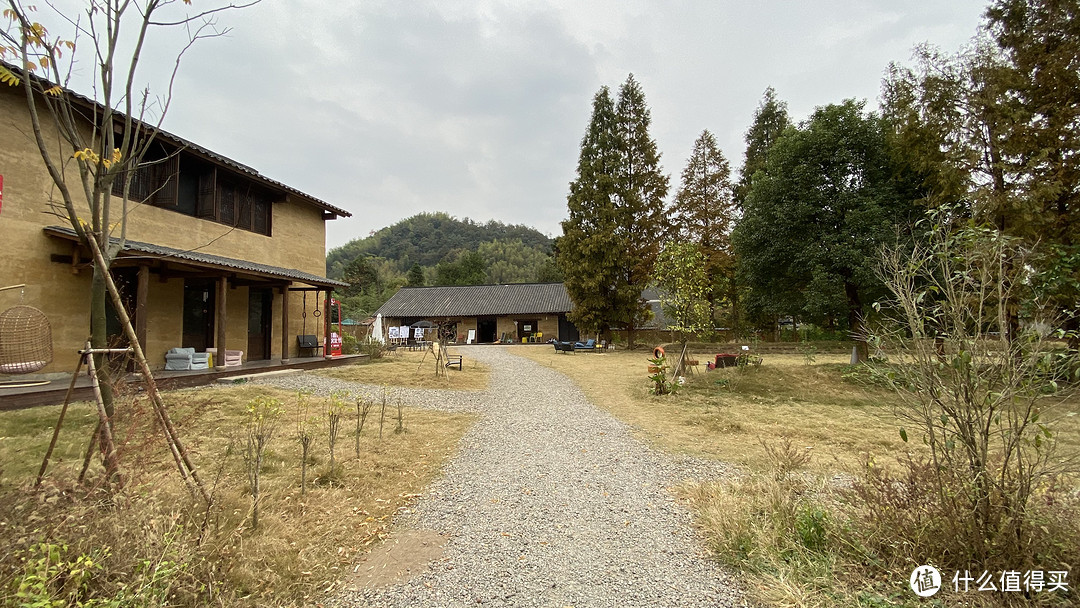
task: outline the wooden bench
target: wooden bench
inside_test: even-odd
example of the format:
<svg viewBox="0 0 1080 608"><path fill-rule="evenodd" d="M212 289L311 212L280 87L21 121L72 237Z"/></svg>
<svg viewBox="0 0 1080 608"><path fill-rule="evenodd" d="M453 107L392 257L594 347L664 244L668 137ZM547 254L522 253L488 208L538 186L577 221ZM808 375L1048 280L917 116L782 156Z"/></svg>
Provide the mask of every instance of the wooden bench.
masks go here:
<svg viewBox="0 0 1080 608"><path fill-rule="evenodd" d="M444 366L448 368L456 366L459 371L463 370L462 369L463 356L459 354L457 355L452 355L448 354L446 362Z"/></svg>

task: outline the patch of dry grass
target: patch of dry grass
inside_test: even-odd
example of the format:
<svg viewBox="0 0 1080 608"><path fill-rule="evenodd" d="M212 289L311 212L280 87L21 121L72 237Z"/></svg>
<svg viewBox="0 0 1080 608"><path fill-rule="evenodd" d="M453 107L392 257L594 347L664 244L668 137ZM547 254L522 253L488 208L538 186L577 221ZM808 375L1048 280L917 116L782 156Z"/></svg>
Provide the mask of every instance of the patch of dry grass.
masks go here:
<svg viewBox="0 0 1080 608"><path fill-rule="evenodd" d="M448 368L446 376L436 376L435 362L432 354L419 351L400 351L360 364L323 369L313 372L327 377L373 385L398 386L404 387L465 390L483 390L488 386L489 371L486 366L467 356L463 357L462 369ZM452 347L448 349L450 354L461 354Z"/></svg>
<svg viewBox="0 0 1080 608"><path fill-rule="evenodd" d="M713 356L711 351L696 354L702 364L677 395L652 396L647 374L649 352L644 350L565 355L530 350L524 355L571 376L592 401L638 429L642 437L667 450L720 459L761 470L766 464L766 455L759 439L771 442L786 438L815 454L812 466L819 470L834 470L857 464L865 452L883 453L900 449L902 444L891 408L894 395L883 389L843 383L840 370L847 357L839 355L818 355L814 364L805 366L803 355L767 354L761 367L729 368L706 372L703 364Z"/></svg>
<svg viewBox="0 0 1080 608"><path fill-rule="evenodd" d="M737 463L746 466L746 473L733 480L687 484L676 492L691 504L718 560L746 574L752 597L766 606L915 606L923 604L907 587L907 576L918 563L944 563L953 550L954 524L918 489L927 487L927 465L912 466L923 447L910 428L911 443L902 442L894 409L899 397L890 390L870 383L849 380L868 374L851 372L846 354L820 354L810 366L802 354L765 353L761 367L723 369L692 376L677 395L652 396L647 371L649 351L562 355L534 349L520 353L572 377L594 403L635 427L641 437L664 449ZM1080 510L1074 480L1064 479L1041 493L1031 509L1041 527L1031 533L1046 561L1066 570L1076 554L1075 541L1080 535L1075 516ZM1044 414L1055 420L1061 457L1080 456L1080 400L1075 395ZM1000 594L958 594L946 592L934 599L944 606L1003 606L1027 602L1021 596L1005 597ZM1075 600L1073 596L1040 594L1037 605L1064 606ZM703 364L724 347L702 350L697 357ZM834 483L834 473L845 472L851 485ZM986 565L1000 570L1019 567L1003 563ZM908 451L916 453L914 461L898 462ZM865 469L867 454L873 455L874 468Z"/></svg>
<svg viewBox="0 0 1080 608"><path fill-rule="evenodd" d="M272 387L246 385L167 393L166 401L201 475L215 496L210 507L186 492L145 407L127 404L118 424L122 447L121 463L128 480L126 489L111 496L101 490L101 466L92 466L89 487L77 487L74 482L95 420L89 404L76 404L69 413L44 489L30 490L59 408L51 407L0 413L0 535L11 541L0 561L0 597L6 596L25 571L21 558L39 555L42 541L65 547L61 564L73 564L80 555L95 555L101 569L77 595L49 587L59 600L126 597L139 588L144 599L161 595L171 605L206 605L237 606L306 604L333 588L350 572L356 558L384 536L392 516L409 505L437 473L472 420L470 416L404 408L405 433L395 434L396 398L388 403L382 439L378 436L378 406L367 419L356 454L354 407L348 403L337 445L337 470L329 471L325 415L321 416L309 456L307 495L300 495L300 445L293 439L298 413L295 394ZM250 500L240 450L245 407L257 395L279 399L283 409L262 469L260 527L250 530ZM326 399L308 397L310 415L325 414ZM66 576L60 567L51 584Z"/></svg>

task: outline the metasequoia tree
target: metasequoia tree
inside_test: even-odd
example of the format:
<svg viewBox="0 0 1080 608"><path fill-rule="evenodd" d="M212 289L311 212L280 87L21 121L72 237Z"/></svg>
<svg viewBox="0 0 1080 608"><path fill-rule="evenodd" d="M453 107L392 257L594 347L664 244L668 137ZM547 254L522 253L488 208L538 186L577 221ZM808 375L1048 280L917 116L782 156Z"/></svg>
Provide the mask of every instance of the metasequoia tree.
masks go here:
<svg viewBox="0 0 1080 608"><path fill-rule="evenodd" d="M740 206L745 199L756 172L765 168L771 146L791 124L786 103L778 99L773 88L768 86L755 113L753 123L745 135L746 148L739 181L735 189L735 200Z"/></svg>
<svg viewBox="0 0 1080 608"><path fill-rule="evenodd" d="M582 141L577 178L571 184L568 200L569 218L562 223L564 233L558 244L558 262L576 309L570 317L578 326L588 330L605 331L613 324L627 328L631 348L635 326L646 317L648 307L640 295L650 282L654 264L667 228L664 200L668 190L668 177L660 172L658 147L647 131L652 120L640 86L631 74L620 88L617 104L613 103L607 87L603 87L594 98L593 112L588 131Z"/></svg>
<svg viewBox="0 0 1080 608"><path fill-rule="evenodd" d="M681 184L669 212L673 238L686 240L696 244L704 258L703 272L709 283L709 302L714 308L721 297L733 303L736 298L733 282L734 262L730 242L730 235L736 215L729 163L720 150L712 133L705 129L694 143L693 151L681 176Z"/></svg>
<svg viewBox="0 0 1080 608"><path fill-rule="evenodd" d="M68 222L91 253L93 270L91 287L89 331L93 348L106 348L106 299L110 299L148 387L151 400L182 475L206 494L161 401L141 347L110 272L112 262L125 245L128 214L137 206L129 197L136 169L143 165L169 107L172 84L185 51L199 40L224 34L216 25L215 16L222 11L242 6L231 4L185 14L175 0L148 0L142 4L123 0L89 0L81 14L66 14L49 4L56 14L45 16L71 26L71 38L54 36L38 18L35 7L16 0L7 0L6 27L0 31L2 57L13 62L13 69L0 64L0 81L24 89L35 144L55 187L48 210ZM183 28L188 34L187 43L178 54L164 95L153 99L148 88L140 85L139 67L144 48L153 31L162 28ZM68 90L78 56L94 65L93 101L89 102ZM112 385L99 358L97 368L105 386ZM113 416L112 395L105 393L107 414ZM131 44L130 55L122 55L120 49Z"/></svg>
<svg viewBox="0 0 1080 608"><path fill-rule="evenodd" d="M627 328L629 347L633 347L635 325L646 317L649 305L639 296L651 281L653 266L659 253L664 236L668 231L665 202L669 187L669 177L662 173L657 145L649 132L652 118L641 86L631 73L620 88L616 108L620 161L617 168L615 206L618 219L616 233L622 239L630 254L630 262L624 269L626 289L637 294L619 303L615 320Z"/></svg>
<svg viewBox="0 0 1080 608"><path fill-rule="evenodd" d="M961 203L960 212L990 224L1006 234L1024 239L1037 252L1031 261L1040 268L1040 275L1049 277L1050 294L1060 312L1074 309L1080 281L1080 240L1080 105L1075 94L1080 87L1080 26L1080 3L1075 0L996 0L987 10L985 30L960 52L952 56L927 46L917 49L914 67L892 65L883 87L883 106L899 156L920 175L926 192L924 200L931 207ZM1019 310L1013 305L1006 334L1017 335ZM1066 325L1075 331L1080 325L1076 315L1066 318Z"/></svg>
<svg viewBox="0 0 1080 608"><path fill-rule="evenodd" d="M615 176L620 159L615 109L608 87L603 87L594 95L592 115L588 129L582 140L576 178L571 184L567 201L569 217L562 222L563 236L558 240L556 260L563 275L567 291L575 306L569 316L578 327L586 331L607 331L618 307L640 295L632 293L623 280L624 270L630 263L628 250L618 233L618 218L615 204L616 188Z"/></svg>

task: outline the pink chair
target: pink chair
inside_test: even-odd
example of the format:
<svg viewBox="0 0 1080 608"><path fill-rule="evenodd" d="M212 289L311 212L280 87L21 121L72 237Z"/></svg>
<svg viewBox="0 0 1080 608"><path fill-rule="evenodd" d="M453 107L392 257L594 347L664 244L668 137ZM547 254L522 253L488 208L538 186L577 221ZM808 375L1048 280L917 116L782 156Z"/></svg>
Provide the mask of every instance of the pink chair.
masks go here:
<svg viewBox="0 0 1080 608"><path fill-rule="evenodd" d="M224 365L226 367L242 366L243 351L239 350L229 350L225 350Z"/></svg>

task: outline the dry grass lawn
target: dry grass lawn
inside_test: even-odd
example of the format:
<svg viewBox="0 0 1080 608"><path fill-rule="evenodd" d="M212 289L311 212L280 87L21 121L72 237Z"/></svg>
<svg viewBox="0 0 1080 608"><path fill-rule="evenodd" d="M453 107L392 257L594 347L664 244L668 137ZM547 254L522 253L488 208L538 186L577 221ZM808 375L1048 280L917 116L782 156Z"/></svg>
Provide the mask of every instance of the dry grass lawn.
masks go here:
<svg viewBox="0 0 1080 608"><path fill-rule="evenodd" d="M653 396L647 370L650 351L562 354L545 349L514 349L517 353L572 377L593 402L634 427L642 438L662 449L741 464L748 474L713 482L688 482L674 491L693 508L715 559L742 573L751 598L760 605L814 607L921 606L920 600L906 587L912 565L952 553L950 518L906 495L901 482L879 485L879 493L845 494L834 481L835 472L850 472L852 487L867 488L863 483L867 455L874 456L875 470L903 475L906 468L896 461L907 450L922 450L919 434L908 428L910 443L902 442L894 409L899 397L888 389L856 378L858 369L848 367L848 354L819 354L809 366L802 354L764 353L761 367L723 369L694 375L677 395ZM1036 503L1054 529L1038 539L1050 562L1068 567L1080 532L1073 514L1080 512L1078 497L1065 486ZM1044 419L1056 417L1060 456L1080 456L1080 400L1073 398L1044 413ZM1014 606L997 594L943 594L933 601L938 606ZM1042 595L1039 605L1065 606L1074 597ZM704 364L716 352L733 350L721 346L718 351L704 350L696 357ZM810 472L790 475L785 472L805 467ZM801 462L807 448L812 455L808 465Z"/></svg>
<svg viewBox="0 0 1080 608"><path fill-rule="evenodd" d="M59 410L58 406L0 413L0 535L9 540L0 563L0 597L6 596L23 573L22 558L39 556L31 546L43 542L67 546L62 559L73 564L80 555L94 555L103 570L88 582L82 597L113 597L136 590L148 599L159 593L169 597L168 604L238 606L307 603L335 587L352 569L357 557L384 536L391 517L411 503L442 467L471 421L472 417L404 407L404 433L395 433L396 399L391 399L380 440L378 409L369 414L356 451L356 413L351 403L346 406L336 447L337 470L330 471L325 399L308 397L315 433L308 460L308 488L302 496L300 484L300 445L293 439L299 415L296 395L276 388L246 385L167 393L170 410L205 482L213 489L213 506L186 494L146 407L124 404L118 425L126 490L103 501L101 465L92 466L89 489L74 485L83 454L96 420L89 404L76 404L70 410L43 491L30 490ZM250 496L241 453L246 404L258 396L277 398L283 407L262 468L260 528L250 530ZM56 589L52 598L72 602L71 590ZM65 576L54 571L53 586Z"/></svg>
<svg viewBox="0 0 1080 608"><path fill-rule="evenodd" d="M489 370L483 364L464 355L462 369L448 368L446 376L436 376L434 359L431 353L400 350L365 363L319 370L315 373L329 377L373 385L398 386L404 387L467 390L484 390L488 384ZM447 351L452 355L461 353L451 346Z"/></svg>
<svg viewBox="0 0 1080 608"><path fill-rule="evenodd" d="M867 453L878 456L897 455L908 449L919 449L916 441L905 444L898 435L901 424L892 411L898 399L889 389L844 381L842 377L849 355L818 354L810 366L800 354L764 354L761 367L727 368L705 373L704 364L715 351L696 353L702 364L677 395L652 396L647 371L650 352L644 349L606 353L558 354L549 349L523 349L513 351L571 376L593 402L636 428L642 437L665 450L724 460L762 471L769 462L761 441L776 445L788 439L796 446L812 449L813 458L809 467L822 473L857 467ZM1060 413L1060 443L1063 453L1080 454L1080 401L1065 403Z"/></svg>

